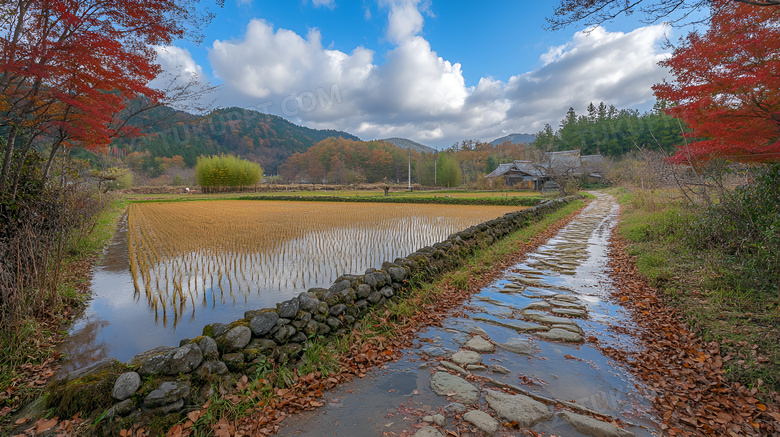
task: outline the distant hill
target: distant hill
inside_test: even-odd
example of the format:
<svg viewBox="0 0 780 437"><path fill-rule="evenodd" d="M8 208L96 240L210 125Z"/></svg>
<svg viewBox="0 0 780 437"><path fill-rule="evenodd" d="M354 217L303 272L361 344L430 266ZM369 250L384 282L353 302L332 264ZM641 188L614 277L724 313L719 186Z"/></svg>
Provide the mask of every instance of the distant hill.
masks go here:
<svg viewBox="0 0 780 437"><path fill-rule="evenodd" d="M490 141L492 145L498 145L506 141L516 144L523 144L521 143L529 144L533 142L535 138L535 136L531 134L515 133Z"/></svg>
<svg viewBox="0 0 780 437"><path fill-rule="evenodd" d="M411 149L420 153L435 153L438 151L433 148L413 141L408 139L402 138L393 137L393 138L384 139L380 140L393 144L398 147L405 150Z"/></svg>
<svg viewBox="0 0 780 437"><path fill-rule="evenodd" d="M230 153L245 157L259 163L264 169L266 174L276 174L279 166L291 155L304 152L321 140L331 137L341 137L352 140L359 140L359 138L346 132L334 130L318 130L296 125L280 117L235 107L215 110L203 117L165 107L161 107L144 113L131 123L147 135L136 138L119 138L112 145L119 149L125 149L125 153L149 151L153 157L172 157L180 154L187 165L192 166L201 154L208 155L223 153Z"/></svg>

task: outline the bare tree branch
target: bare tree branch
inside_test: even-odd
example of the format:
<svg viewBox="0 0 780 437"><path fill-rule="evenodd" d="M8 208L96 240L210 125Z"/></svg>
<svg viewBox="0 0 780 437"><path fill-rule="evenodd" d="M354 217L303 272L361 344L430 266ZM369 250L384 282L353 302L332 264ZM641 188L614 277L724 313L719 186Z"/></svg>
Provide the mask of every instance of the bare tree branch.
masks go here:
<svg viewBox="0 0 780 437"><path fill-rule="evenodd" d="M683 26L699 24L709 19L709 13L704 19L689 20L692 13L709 9L712 2L705 0L561 0L560 4L555 10L552 17L547 19L546 30L559 30L576 23L580 23L589 26L599 26L622 15L630 15L638 12L645 17L642 21L648 24L665 21L674 26ZM736 2L757 6L780 6L780 0L732 0Z"/></svg>

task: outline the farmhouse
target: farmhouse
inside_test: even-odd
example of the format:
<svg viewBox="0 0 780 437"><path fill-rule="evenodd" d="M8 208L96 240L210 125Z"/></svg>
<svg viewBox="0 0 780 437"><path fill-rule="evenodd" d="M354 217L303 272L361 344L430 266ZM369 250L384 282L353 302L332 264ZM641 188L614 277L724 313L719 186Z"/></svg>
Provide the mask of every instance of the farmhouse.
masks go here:
<svg viewBox="0 0 780 437"><path fill-rule="evenodd" d="M486 176L492 183L495 178L503 177L504 181L507 186L517 186L534 190L539 190L543 179L543 173L541 169L531 161L525 161L517 160L512 163L500 164L498 168Z"/></svg>
<svg viewBox="0 0 780 437"><path fill-rule="evenodd" d="M601 178L600 169L604 158L600 155L580 155L580 149L545 153L541 162L525 161L517 160L511 163L501 164L492 172L485 176L492 182L498 178L503 178L505 185L541 191L547 185L553 184L552 179L562 176L580 177L584 175L597 179Z"/></svg>

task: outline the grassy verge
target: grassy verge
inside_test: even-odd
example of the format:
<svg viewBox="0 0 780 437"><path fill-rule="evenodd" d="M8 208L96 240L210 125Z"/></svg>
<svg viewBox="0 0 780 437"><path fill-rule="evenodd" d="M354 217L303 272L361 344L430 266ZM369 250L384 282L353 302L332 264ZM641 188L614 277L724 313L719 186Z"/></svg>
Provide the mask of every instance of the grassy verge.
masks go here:
<svg viewBox="0 0 780 437"><path fill-rule="evenodd" d="M686 207L674 199L676 193L663 191L647 192L630 192L623 190L614 190L624 210L617 230L631 243L629 254L634 255L640 272L650 280L651 285L661 289L667 302L678 309L693 332L707 342L714 341L720 345L725 373L730 380L759 390L765 395L780 390L780 319L777 296L757 289L747 281L739 259L725 253L715 246L703 247L692 230L698 226L702 211Z"/></svg>
<svg viewBox="0 0 780 437"><path fill-rule="evenodd" d="M19 407L26 404L41 394L43 386L54 373L58 355L54 349L63 333L64 325L83 309L83 305L88 296L88 280L91 267L113 235L119 218L126 208L127 201L116 197L109 202L93 225L73 236L66 249L66 255L58 288L60 307L52 308L47 318L41 320L30 318L16 329L0 333L0 346L2 350L0 357L0 423Z"/></svg>

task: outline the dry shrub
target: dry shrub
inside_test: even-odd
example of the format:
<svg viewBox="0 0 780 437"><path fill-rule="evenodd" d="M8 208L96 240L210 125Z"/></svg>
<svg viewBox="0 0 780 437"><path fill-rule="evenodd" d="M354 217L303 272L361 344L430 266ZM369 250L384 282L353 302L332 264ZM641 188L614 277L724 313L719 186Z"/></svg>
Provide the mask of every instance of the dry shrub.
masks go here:
<svg viewBox="0 0 780 437"><path fill-rule="evenodd" d="M63 298L58 289L64 264L71 252L79 250L78 245L93 228L97 218L104 206L104 202L92 189L66 177L61 178L62 185L53 184L45 185L41 180L36 161L32 163L19 192L15 198L8 192L0 193L3 200L0 210L0 328L5 333L13 332L15 326L32 318L43 319L57 311L61 307Z"/></svg>

